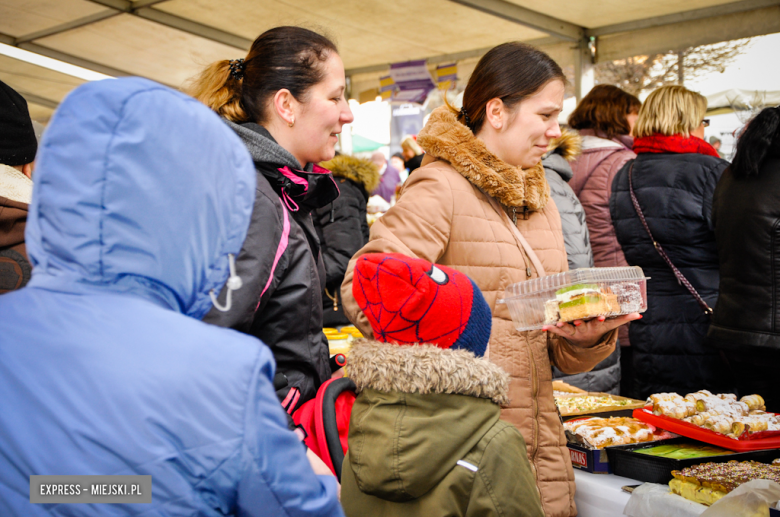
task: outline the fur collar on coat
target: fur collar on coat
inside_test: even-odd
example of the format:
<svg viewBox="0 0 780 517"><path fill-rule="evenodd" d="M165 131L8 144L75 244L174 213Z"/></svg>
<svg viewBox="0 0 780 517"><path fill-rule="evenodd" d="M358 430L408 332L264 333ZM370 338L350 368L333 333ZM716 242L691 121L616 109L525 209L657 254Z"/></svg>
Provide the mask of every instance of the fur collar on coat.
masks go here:
<svg viewBox="0 0 780 517"><path fill-rule="evenodd" d="M457 394L489 399L500 405L508 404L509 375L487 359L475 357L473 353L465 350L445 350L432 345L396 345L365 339L357 342L351 349L347 368L349 376L356 384L358 393L364 389L372 389L383 392L395 392L429 394Z"/></svg>
<svg viewBox="0 0 780 517"><path fill-rule="evenodd" d="M481 140L476 137L468 127L457 121L456 115L446 105L433 110L426 125L419 133L417 142L430 156L448 162L454 169L471 183L507 207L526 207L533 212L545 208L550 196L550 191L546 181L543 167L540 163L528 169L524 169L507 164L489 151Z"/></svg>
<svg viewBox="0 0 780 517"><path fill-rule="evenodd" d="M381 179L377 165L369 160L346 155L339 155L328 161L318 164L324 168L330 170L334 177L339 177L348 179L362 186L370 194L378 187Z"/></svg>

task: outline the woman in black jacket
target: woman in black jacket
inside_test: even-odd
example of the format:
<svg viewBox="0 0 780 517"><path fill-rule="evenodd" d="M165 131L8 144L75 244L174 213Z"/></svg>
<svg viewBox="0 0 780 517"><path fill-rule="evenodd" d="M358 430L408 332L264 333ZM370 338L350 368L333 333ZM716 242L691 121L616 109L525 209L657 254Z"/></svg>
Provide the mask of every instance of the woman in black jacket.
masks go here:
<svg viewBox="0 0 780 517"><path fill-rule="evenodd" d="M642 319L632 323L629 334L633 355L634 378L628 396L642 399L657 392L677 392L683 395L703 389L721 391L731 386L718 351L704 343L710 320L694 297L677 279L671 269L659 254L641 222L630 196L629 177L631 173L635 195L655 241L661 244L672 262L694 287L710 307L714 307L718 294L718 260L711 215L713 192L722 172L728 165L704 139L706 101L704 97L681 86L664 86L652 92L641 108L634 130L636 159L628 161L615 177L610 202L610 212L618 240L630 265L640 266L648 277L647 290L648 307Z"/></svg>
<svg viewBox="0 0 780 517"><path fill-rule="evenodd" d="M326 282L320 242L312 220L312 212L332 202L340 194L330 171L315 165L335 156L334 146L343 125L351 122L353 117L344 95L345 77L343 64L333 43L317 33L299 27L278 27L265 32L254 41L245 59L219 61L209 66L191 85L190 93L222 116L246 144L257 169L257 191L250 229L234 268L244 284L239 287L228 282L204 321L252 334L271 348L277 364L275 387L284 407L290 414L304 402L314 397L319 386L330 377L328 345L322 330L322 291Z"/></svg>
<svg viewBox="0 0 780 517"><path fill-rule="evenodd" d="M340 190L340 196L327 205L317 209L313 215L314 223L321 245L326 278L323 294L323 325L329 327L351 325L343 311L341 300L340 289L349 261L355 253L367 243L369 238L369 231L366 206L369 195L379 184L380 178L377 165L368 160L345 155L341 155L319 165L331 171Z"/></svg>
<svg viewBox="0 0 780 517"><path fill-rule="evenodd" d="M716 188L713 203L713 220L720 264L720 292L707 338L709 343L725 352L739 396L756 393L763 396L770 411L780 411L780 387L775 377L780 359L780 219L780 107L765 109L750 122L738 142L733 163L724 173Z"/></svg>

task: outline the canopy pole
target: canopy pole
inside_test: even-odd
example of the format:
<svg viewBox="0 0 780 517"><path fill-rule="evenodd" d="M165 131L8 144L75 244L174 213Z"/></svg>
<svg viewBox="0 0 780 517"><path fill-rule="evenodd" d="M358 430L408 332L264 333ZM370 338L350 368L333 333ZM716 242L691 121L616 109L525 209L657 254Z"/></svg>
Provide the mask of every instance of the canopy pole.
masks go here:
<svg viewBox="0 0 780 517"><path fill-rule="evenodd" d="M574 92L577 103L594 87L594 59L591 43L595 49L595 38L583 38L577 46L573 50L575 54L574 59Z"/></svg>

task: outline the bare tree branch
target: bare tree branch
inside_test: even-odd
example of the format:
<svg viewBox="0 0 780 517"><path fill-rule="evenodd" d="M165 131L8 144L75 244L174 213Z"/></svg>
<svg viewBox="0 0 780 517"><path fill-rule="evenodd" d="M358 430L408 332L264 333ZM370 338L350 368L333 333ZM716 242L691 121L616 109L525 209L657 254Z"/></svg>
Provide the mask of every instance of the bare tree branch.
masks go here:
<svg viewBox="0 0 780 517"><path fill-rule="evenodd" d="M685 81L691 81L704 75L716 72L722 73L736 58L747 50L752 42L749 38L671 51L665 54L657 54L638 56L611 62L599 63L595 68L595 84L612 84L638 96L642 91L651 90L663 85L680 83L681 78ZM682 61L682 74L680 74L679 60L681 55Z"/></svg>

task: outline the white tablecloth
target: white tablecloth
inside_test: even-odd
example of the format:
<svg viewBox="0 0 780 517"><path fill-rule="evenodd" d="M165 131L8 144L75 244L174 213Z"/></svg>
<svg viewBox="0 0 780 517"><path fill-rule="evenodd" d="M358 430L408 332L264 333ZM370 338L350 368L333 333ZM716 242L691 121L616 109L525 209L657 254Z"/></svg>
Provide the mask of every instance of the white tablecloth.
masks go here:
<svg viewBox="0 0 780 517"><path fill-rule="evenodd" d="M630 497L630 494L621 490L621 486L632 485L640 485L642 482L609 474L594 474L574 469L576 486L575 499L579 517L622 517L624 508Z"/></svg>

